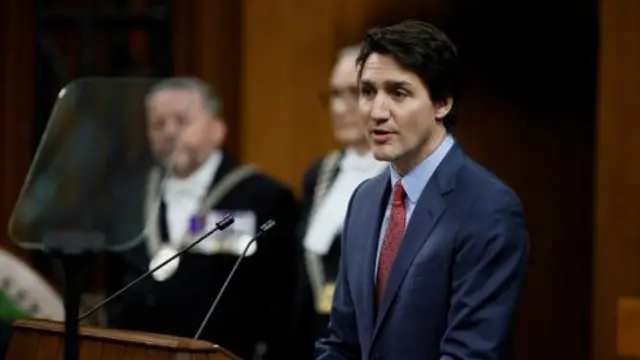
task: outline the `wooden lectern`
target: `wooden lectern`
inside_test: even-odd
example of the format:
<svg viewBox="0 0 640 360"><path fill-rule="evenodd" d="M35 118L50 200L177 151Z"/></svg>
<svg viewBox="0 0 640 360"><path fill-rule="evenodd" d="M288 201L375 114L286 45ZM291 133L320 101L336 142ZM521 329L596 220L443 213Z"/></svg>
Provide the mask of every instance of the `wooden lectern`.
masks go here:
<svg viewBox="0 0 640 360"><path fill-rule="evenodd" d="M640 297L624 297L617 300L617 351L619 356L623 356L635 358L640 358Z"/></svg>
<svg viewBox="0 0 640 360"><path fill-rule="evenodd" d="M188 360L241 360L221 347L204 341L169 336L118 330L87 327L79 327L79 360L86 360ZM64 323L30 319L16 321L13 326L13 333L6 356L6 360L63 360L64 332Z"/></svg>

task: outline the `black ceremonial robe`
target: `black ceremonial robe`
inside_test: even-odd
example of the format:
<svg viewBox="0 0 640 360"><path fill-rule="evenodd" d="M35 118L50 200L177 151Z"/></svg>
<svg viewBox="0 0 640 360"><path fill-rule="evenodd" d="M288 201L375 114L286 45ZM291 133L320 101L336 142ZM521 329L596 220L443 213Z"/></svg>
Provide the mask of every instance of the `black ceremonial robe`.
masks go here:
<svg viewBox="0 0 640 360"><path fill-rule="evenodd" d="M330 314L317 312L309 275L309 270L304 262L299 262L296 301L298 317L296 325L296 347L295 351L299 359L313 359L314 344L316 339L325 335ZM318 186L321 170L327 171L327 182L327 189L333 184L340 171L339 163L345 151L340 151L334 165L323 169L323 163L331 154L316 161L308 168L303 177L303 191L301 205L301 214L296 232L300 248L303 248L303 242L310 220L312 210L315 205L316 192L320 190ZM335 282L339 270L340 250L340 236L337 234L329 250L321 259L325 282Z"/></svg>
<svg viewBox="0 0 640 360"><path fill-rule="evenodd" d="M266 345L266 353L262 359L287 359L292 335L294 286L296 261L299 255L296 249L295 232L297 209L294 196L290 190L264 175L257 173L243 180L224 197L213 209L223 211L253 211L257 216L257 227L271 218L276 221L276 226L265 236L258 240L256 253L243 260L200 338L223 346L242 358L251 359L260 343ZM181 257L179 269L168 279L161 283L151 278L136 285L120 298L115 300L108 307L109 327L138 330L187 337L193 337L237 259L237 255L225 254L207 255L189 252ZM123 254L114 256L109 263L108 278L110 294L147 270L150 259L145 244L141 243ZM234 165L225 154L212 182L212 186L233 169ZM164 212L161 207L159 219L164 240L168 239Z"/></svg>

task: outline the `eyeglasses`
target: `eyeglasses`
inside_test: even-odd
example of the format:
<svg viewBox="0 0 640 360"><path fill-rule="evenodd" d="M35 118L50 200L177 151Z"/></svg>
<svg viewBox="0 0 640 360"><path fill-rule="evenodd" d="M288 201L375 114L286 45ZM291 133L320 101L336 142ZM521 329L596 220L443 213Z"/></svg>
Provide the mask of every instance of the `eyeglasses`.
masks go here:
<svg viewBox="0 0 640 360"><path fill-rule="evenodd" d="M321 103L325 106L328 106L331 102L336 100L340 100L351 103L357 103L359 95L359 90L357 86L348 86L346 87L334 87L328 90L321 92L319 95Z"/></svg>

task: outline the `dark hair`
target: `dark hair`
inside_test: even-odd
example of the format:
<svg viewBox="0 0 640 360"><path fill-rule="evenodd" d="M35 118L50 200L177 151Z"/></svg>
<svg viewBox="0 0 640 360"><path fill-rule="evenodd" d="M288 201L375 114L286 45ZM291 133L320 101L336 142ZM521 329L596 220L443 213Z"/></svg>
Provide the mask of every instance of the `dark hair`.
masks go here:
<svg viewBox="0 0 640 360"><path fill-rule="evenodd" d="M415 73L422 81L429 91L432 102L442 102L451 97L453 101L452 108L442 121L448 132L455 123L457 118L457 108L461 90L461 76L456 47L442 31L428 23L416 21L405 21L394 25L386 27L373 28L367 31L357 60L358 72L358 79L361 79L363 66L370 55L374 53L390 55L403 67Z"/></svg>

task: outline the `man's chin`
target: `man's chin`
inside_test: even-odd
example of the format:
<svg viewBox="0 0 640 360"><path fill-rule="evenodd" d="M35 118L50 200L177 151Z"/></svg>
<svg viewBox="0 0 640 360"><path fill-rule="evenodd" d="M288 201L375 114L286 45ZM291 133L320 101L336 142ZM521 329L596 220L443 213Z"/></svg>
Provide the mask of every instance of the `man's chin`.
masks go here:
<svg viewBox="0 0 640 360"><path fill-rule="evenodd" d="M179 177L185 177L189 175L194 172L197 167L194 161L188 158L174 157L167 162L167 166L170 171L175 175Z"/></svg>
<svg viewBox="0 0 640 360"><path fill-rule="evenodd" d="M385 146L372 146L372 149L371 147L373 157L377 160L380 161L390 162L397 158L396 154L387 147Z"/></svg>
<svg viewBox="0 0 640 360"><path fill-rule="evenodd" d="M356 143L362 141L363 137L362 132L357 129L340 129L334 131L334 135L335 139L344 144L351 144Z"/></svg>

